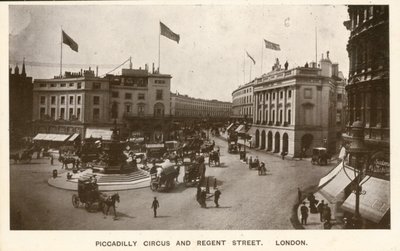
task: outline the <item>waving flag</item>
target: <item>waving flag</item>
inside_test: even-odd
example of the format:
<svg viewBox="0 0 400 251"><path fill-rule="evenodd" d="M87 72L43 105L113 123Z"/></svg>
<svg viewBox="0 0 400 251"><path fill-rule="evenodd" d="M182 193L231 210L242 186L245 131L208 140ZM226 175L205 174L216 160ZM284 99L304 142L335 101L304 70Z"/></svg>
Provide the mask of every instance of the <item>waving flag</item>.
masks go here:
<svg viewBox="0 0 400 251"><path fill-rule="evenodd" d="M67 45L74 51L78 52L78 44L69 36L62 30L62 42Z"/></svg>
<svg viewBox="0 0 400 251"><path fill-rule="evenodd" d="M256 62L252 56L246 51L247 56L253 61L253 64L256 64Z"/></svg>
<svg viewBox="0 0 400 251"><path fill-rule="evenodd" d="M170 39L175 41L179 44L180 37L179 34L174 33L171 29L169 29L166 25L161 22L160 23L160 34Z"/></svg>
<svg viewBox="0 0 400 251"><path fill-rule="evenodd" d="M280 51L280 45L275 43L273 43L264 39L265 45L265 47L269 49L276 50Z"/></svg>

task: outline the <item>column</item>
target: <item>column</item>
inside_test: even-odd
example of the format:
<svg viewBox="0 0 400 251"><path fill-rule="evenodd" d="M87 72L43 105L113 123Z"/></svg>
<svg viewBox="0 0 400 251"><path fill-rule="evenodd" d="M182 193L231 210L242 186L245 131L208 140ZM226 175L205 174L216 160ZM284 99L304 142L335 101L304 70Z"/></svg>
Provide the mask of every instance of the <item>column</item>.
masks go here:
<svg viewBox="0 0 400 251"><path fill-rule="evenodd" d="M264 110L265 104L265 91L263 91L261 95L261 112L262 110L260 121L263 122L264 122L265 118Z"/></svg>
<svg viewBox="0 0 400 251"><path fill-rule="evenodd" d="M259 93L255 93L254 96L255 101L254 99L255 107L254 112L255 122L254 120L255 124L258 120L259 112L258 103L259 105Z"/></svg>
<svg viewBox="0 0 400 251"><path fill-rule="evenodd" d="M283 107L283 119L282 123L286 122L287 120L287 112L286 108L287 100L287 88L285 88L284 91Z"/></svg>

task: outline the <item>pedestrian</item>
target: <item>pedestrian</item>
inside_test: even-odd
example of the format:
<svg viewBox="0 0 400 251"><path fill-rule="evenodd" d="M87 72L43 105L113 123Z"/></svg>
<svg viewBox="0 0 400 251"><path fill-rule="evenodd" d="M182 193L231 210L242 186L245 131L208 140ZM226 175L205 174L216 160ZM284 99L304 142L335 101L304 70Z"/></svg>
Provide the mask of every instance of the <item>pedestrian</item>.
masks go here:
<svg viewBox="0 0 400 251"><path fill-rule="evenodd" d="M326 220L329 224L331 220L331 210L328 204L325 204L324 207L323 215L325 222Z"/></svg>
<svg viewBox="0 0 400 251"><path fill-rule="evenodd" d="M50 157L50 162L52 166L54 163L54 158L52 154Z"/></svg>
<svg viewBox="0 0 400 251"><path fill-rule="evenodd" d="M214 200L216 207L220 207L219 206L218 202L221 194L220 190L217 188L216 187L214 194Z"/></svg>
<svg viewBox="0 0 400 251"><path fill-rule="evenodd" d="M307 221L308 215L309 210L308 209L305 202L303 202L303 204L300 209L301 213L301 224L303 225L307 225Z"/></svg>
<svg viewBox="0 0 400 251"><path fill-rule="evenodd" d="M322 201L318 204L317 209L320 215L320 221L323 222L324 222L324 216L323 218L324 214L323 216L324 211L325 203L324 205L324 200L320 200Z"/></svg>
<svg viewBox="0 0 400 251"><path fill-rule="evenodd" d="M299 187L298 188L298 202L300 205L302 197L302 193Z"/></svg>
<svg viewBox="0 0 400 251"><path fill-rule="evenodd" d="M323 225L323 228L326 229L331 229L332 227L332 223L331 225L330 221L326 220L325 221Z"/></svg>
<svg viewBox="0 0 400 251"><path fill-rule="evenodd" d="M202 207L201 198L201 187L199 186L197 186L196 200Z"/></svg>
<svg viewBox="0 0 400 251"><path fill-rule="evenodd" d="M207 207L206 202L206 196L207 194L204 188L201 192L200 198L201 202L201 206L202 208L206 208Z"/></svg>
<svg viewBox="0 0 400 251"><path fill-rule="evenodd" d="M151 208L153 209L154 213L154 218L158 217L157 216L157 210L159 207L159 203L156 197L154 197L154 200L153 200Z"/></svg>

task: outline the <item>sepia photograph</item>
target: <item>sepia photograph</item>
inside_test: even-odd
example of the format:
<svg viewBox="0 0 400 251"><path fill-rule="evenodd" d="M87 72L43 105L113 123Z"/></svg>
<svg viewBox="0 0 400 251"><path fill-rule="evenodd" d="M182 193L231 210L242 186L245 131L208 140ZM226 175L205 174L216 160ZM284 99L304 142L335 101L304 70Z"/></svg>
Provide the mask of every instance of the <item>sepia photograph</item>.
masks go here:
<svg viewBox="0 0 400 251"><path fill-rule="evenodd" d="M11 2L4 6L8 14L8 34L2 37L8 47L8 93L3 94L8 103L8 163L8 205L8 231L15 233L56 230L291 230L293 235L302 230L338 231L392 230L391 203L391 183L390 86L390 30L389 15L396 11L390 4L273 4L266 2L255 4L218 4L150 2L82 2L53 3ZM258 248L266 244L261 238L234 240L201 238L176 242L158 238L140 242L142 247L203 247L244 246ZM274 246L308 246L310 239L292 237L284 240L274 239ZM100 239L90 247L137 246L132 242L116 243Z"/></svg>

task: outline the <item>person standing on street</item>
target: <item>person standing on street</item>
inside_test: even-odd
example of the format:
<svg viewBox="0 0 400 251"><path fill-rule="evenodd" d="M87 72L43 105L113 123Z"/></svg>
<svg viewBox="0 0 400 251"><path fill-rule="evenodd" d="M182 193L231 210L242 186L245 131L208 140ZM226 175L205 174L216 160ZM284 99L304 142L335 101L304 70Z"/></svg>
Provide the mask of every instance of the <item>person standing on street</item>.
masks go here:
<svg viewBox="0 0 400 251"><path fill-rule="evenodd" d="M303 204L300 209L301 213L301 224L303 225L307 225L307 221L308 215L309 210L308 209L305 202L303 202Z"/></svg>
<svg viewBox="0 0 400 251"><path fill-rule="evenodd" d="M328 204L325 204L324 207L323 214L324 220L328 222L330 225L331 217L331 209Z"/></svg>
<svg viewBox="0 0 400 251"><path fill-rule="evenodd" d="M151 208L153 209L154 213L154 218L158 217L157 216L157 210L159 207L159 203L156 197L154 197L154 200L153 200Z"/></svg>
<svg viewBox="0 0 400 251"><path fill-rule="evenodd" d="M324 200L320 200L322 201L318 204L317 208L320 215L320 221L323 222L324 222L324 216L323 218L324 214L323 216L324 211L325 203L324 205Z"/></svg>
<svg viewBox="0 0 400 251"><path fill-rule="evenodd" d="M52 166L54 163L54 158L52 154L51 153L50 160Z"/></svg>
<svg viewBox="0 0 400 251"><path fill-rule="evenodd" d="M216 207L220 207L219 206L218 202L221 194L220 190L217 188L216 187L214 194L214 200Z"/></svg>
<svg viewBox="0 0 400 251"><path fill-rule="evenodd" d="M206 202L206 198L207 194L204 188L201 192L200 198L201 202L201 206L202 208L206 208L207 207Z"/></svg>

